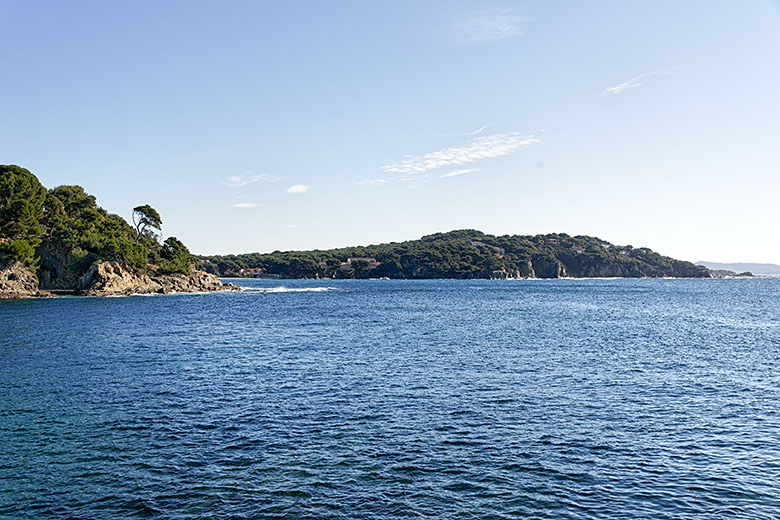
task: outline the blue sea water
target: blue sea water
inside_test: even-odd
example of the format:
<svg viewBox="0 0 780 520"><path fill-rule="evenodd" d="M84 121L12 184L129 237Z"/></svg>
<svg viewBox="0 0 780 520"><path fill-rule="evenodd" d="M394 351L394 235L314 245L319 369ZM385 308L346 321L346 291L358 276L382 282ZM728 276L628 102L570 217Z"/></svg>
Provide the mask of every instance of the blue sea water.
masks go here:
<svg viewBox="0 0 780 520"><path fill-rule="evenodd" d="M632 280L462 281L241 281L247 292L119 298L67 298L0 302L0 518L215 518L332 518L337 519L488 518L780 518L780 279L724 280Z"/></svg>

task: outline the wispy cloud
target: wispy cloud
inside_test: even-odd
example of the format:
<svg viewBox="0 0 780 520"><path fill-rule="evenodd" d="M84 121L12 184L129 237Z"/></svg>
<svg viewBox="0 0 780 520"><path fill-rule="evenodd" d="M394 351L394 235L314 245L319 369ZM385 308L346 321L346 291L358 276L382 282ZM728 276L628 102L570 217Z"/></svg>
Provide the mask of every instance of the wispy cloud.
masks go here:
<svg viewBox="0 0 780 520"><path fill-rule="evenodd" d="M668 73L662 69L656 69L655 71L648 73L644 73L637 76L617 85L605 89L602 93L604 95L618 95L626 90L638 87L642 85L644 81L654 76L665 74Z"/></svg>
<svg viewBox="0 0 780 520"><path fill-rule="evenodd" d="M233 188L241 188L247 185L256 183L269 184L277 182L285 179L285 177L266 174L251 174L253 175L235 176L231 176L226 179L223 184Z"/></svg>
<svg viewBox="0 0 780 520"><path fill-rule="evenodd" d="M440 171L445 168L461 166L492 158L508 155L524 147L543 142L534 134L515 132L509 132L471 138L464 146L445 148L437 151L419 155L407 156L401 161L383 166L379 169L386 174L380 178L361 180L356 183L362 186L376 186L399 182L407 183L409 187L416 187L431 181L480 171L480 168L458 168L447 171Z"/></svg>
<svg viewBox="0 0 780 520"><path fill-rule="evenodd" d="M438 178L446 178L476 172L480 170L476 168L473 169L460 169L454 170L450 172L439 175Z"/></svg>
<svg viewBox="0 0 780 520"><path fill-rule="evenodd" d="M480 45L509 39L524 35L522 28L529 18L521 16L511 9L494 9L474 12L454 24L451 38L454 43L462 45Z"/></svg>
<svg viewBox="0 0 780 520"><path fill-rule="evenodd" d="M255 208L259 205L253 202L240 202L232 205L232 207L237 208Z"/></svg>
<svg viewBox="0 0 780 520"><path fill-rule="evenodd" d="M291 186L286 190L288 194L301 194L306 192L310 190L310 186L309 186L302 184L297 184Z"/></svg>
<svg viewBox="0 0 780 520"><path fill-rule="evenodd" d="M416 174L447 166L458 166L475 162L480 160L508 155L523 147L542 142L535 135L515 132L488 135L472 139L465 146L447 148L437 151L420 155L406 157L402 161L382 166L381 171L405 174Z"/></svg>

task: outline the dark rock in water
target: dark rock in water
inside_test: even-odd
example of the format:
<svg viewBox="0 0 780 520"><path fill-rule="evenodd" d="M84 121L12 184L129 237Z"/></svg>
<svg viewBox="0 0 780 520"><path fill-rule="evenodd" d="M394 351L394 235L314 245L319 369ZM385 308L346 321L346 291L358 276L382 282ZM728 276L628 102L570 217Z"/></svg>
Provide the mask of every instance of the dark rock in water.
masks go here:
<svg viewBox="0 0 780 520"><path fill-rule="evenodd" d="M717 278L747 277L754 277L753 273L748 271L739 273L734 271L722 269L718 269L716 270L710 270L712 277Z"/></svg>
<svg viewBox="0 0 780 520"><path fill-rule="evenodd" d="M729 263L702 261L697 262L697 264L708 268L715 271L731 271L737 273L744 273L748 272L755 276L780 276L780 265L767 263L751 263L747 262Z"/></svg>

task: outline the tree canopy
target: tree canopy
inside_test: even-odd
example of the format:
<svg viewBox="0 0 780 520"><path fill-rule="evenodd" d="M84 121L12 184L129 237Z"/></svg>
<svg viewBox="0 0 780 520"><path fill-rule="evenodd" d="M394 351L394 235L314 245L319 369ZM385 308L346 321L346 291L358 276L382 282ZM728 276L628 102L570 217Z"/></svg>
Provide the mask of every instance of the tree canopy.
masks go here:
<svg viewBox="0 0 780 520"><path fill-rule="evenodd" d="M419 240L318 251L298 251L216 256L202 256L199 267L218 275L239 276L242 269L261 269L263 274L292 278L332 277L337 278L371 278L384 277L406 279L450 278L459 279L514 277L529 277L550 278L566 276L581 277L708 276L708 271L692 264L675 260L649 250L614 245L595 237L558 234L527 236L514 235L492 236L473 229L465 229L425 236ZM375 264L358 258L375 258Z"/></svg>
<svg viewBox="0 0 780 520"><path fill-rule="evenodd" d="M157 235L163 223L158 212L148 204L133 208L134 227L119 215L111 214L97 205L97 200L80 186L66 185L47 190L30 171L15 165L0 165L0 254L31 266L38 264L38 273L51 280L66 278L73 279L81 276L92 263L105 260L124 263L138 272L146 272L151 264L160 263L159 270L163 272L189 272L193 257L182 242L173 236L160 245Z"/></svg>
<svg viewBox="0 0 780 520"><path fill-rule="evenodd" d="M162 224L162 220L159 214L154 208L147 204L135 207L132 216L137 233L136 242L140 241L142 237L148 237L156 240L158 234L161 230ZM156 229L157 233L153 233Z"/></svg>
<svg viewBox="0 0 780 520"><path fill-rule="evenodd" d="M13 258L30 265L34 262L34 249L40 242L41 228L40 221L43 216L43 204L46 194L46 190L35 176L29 170L13 165L0 165L0 238L4 239L0 244L0 251Z"/></svg>
<svg viewBox="0 0 780 520"><path fill-rule="evenodd" d="M163 244L159 252L159 259L157 263L159 271L163 274L184 273L188 273L193 262L193 258L187 247L179 240L175 237L169 237Z"/></svg>

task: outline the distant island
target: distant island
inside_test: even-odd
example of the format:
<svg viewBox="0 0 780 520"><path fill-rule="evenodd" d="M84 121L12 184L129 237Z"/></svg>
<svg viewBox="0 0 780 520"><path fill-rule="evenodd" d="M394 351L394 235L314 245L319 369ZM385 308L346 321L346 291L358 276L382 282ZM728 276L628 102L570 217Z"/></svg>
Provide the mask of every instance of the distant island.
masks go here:
<svg viewBox="0 0 780 520"><path fill-rule="evenodd" d="M530 236L516 235L492 236L470 228L425 236L418 240L338 249L245 254L220 256L199 256L199 268L222 277L315 278L455 279L477 279L623 277L675 277L708 278L713 276L707 268L661 255L649 249L615 245L595 237L552 234Z"/></svg>
<svg viewBox="0 0 780 520"><path fill-rule="evenodd" d="M133 208L133 227L121 217L107 212L97 205L95 197L86 193L81 186L61 186L47 190L29 170L13 165L0 165L0 298L14 298L69 293L100 296L145 293L195 292L234 289L238 287L224 284L212 275L194 269L196 261L184 244L173 236L159 242L162 219L157 211L147 204Z"/></svg>
<svg viewBox="0 0 780 520"><path fill-rule="evenodd" d="M704 261L700 261L695 264L706 267L713 271L737 273L749 273L753 275L768 276L780 276L780 265L764 263L721 263Z"/></svg>

